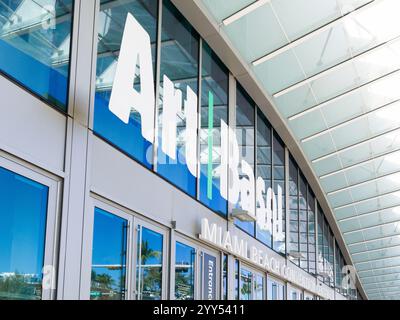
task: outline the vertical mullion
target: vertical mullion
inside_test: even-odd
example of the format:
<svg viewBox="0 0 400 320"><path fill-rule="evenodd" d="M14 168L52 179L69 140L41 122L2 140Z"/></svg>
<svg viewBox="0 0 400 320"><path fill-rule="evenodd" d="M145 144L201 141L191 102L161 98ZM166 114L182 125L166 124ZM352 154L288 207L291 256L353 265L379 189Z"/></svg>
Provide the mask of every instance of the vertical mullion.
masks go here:
<svg viewBox="0 0 400 320"><path fill-rule="evenodd" d="M307 182L306 187L306 247L307 259L306 257L307 266L306 271L309 272L310 268L309 269L310 264L309 259L309 211L309 207L308 203L309 199L309 187Z"/></svg>
<svg viewBox="0 0 400 320"><path fill-rule="evenodd" d="M201 144L200 139L201 133L200 135L201 127L201 117L202 95L202 73L203 51L203 39L199 36L199 48L198 59L199 57L198 66L198 108L197 117L198 117L197 121L198 125L196 135L197 133L197 150L196 159L197 163L196 188L196 199L200 201L200 187L201 165L200 160ZM210 110L207 111L210 112Z"/></svg>
<svg viewBox="0 0 400 320"><path fill-rule="evenodd" d="M160 73L161 57L161 48L162 26L162 18L163 4L163 0L158 0L158 14L157 29L156 52L156 65L155 88L155 106L154 127L153 125L155 131L153 145L153 168L154 172L157 172L158 152L158 129L159 111L160 85L161 77Z"/></svg>
<svg viewBox="0 0 400 320"><path fill-rule="evenodd" d="M231 134L236 132L236 103L237 87L236 80L233 75L229 72L229 93L228 108L229 126L230 130L228 130L228 155L227 159L228 175L228 188L227 192L228 196L228 200L231 200L230 198L229 185L232 178L231 175L230 165L231 165L230 161L230 157L232 150L232 139L234 138L234 134ZM231 213L233 208L232 202L228 201L228 218Z"/></svg>
<svg viewBox="0 0 400 320"><path fill-rule="evenodd" d="M254 105L254 152L253 150L254 158L254 192L254 205L255 203L254 211L255 209L254 214L256 214L257 203L256 199L257 189L256 191L257 182L256 184L257 178L257 171L258 173L257 166L258 168L257 161L257 145L258 141L257 137L258 123L258 115L257 110L258 112L258 107L255 103ZM255 221L254 224L254 235L256 239L257 237L257 221Z"/></svg>
<svg viewBox="0 0 400 320"><path fill-rule="evenodd" d="M271 158L271 166L270 171L271 179L270 186L274 192L274 185L275 181L274 172L274 150L274 136L275 132L273 128L271 126L271 137L270 142L271 150L270 154ZM274 212L272 215L272 219L271 224L272 225L271 230L271 246L274 250L274 233L273 222L276 217L274 216ZM269 205L271 204L266 204Z"/></svg>
<svg viewBox="0 0 400 320"><path fill-rule="evenodd" d="M314 252L315 260L315 264L314 262L315 267L315 271L317 278L319 273L318 268L318 245L319 241L318 240L318 206L317 199L318 198L314 197L314 218L315 224L314 228L315 236L314 235L315 243L315 254Z"/></svg>
<svg viewBox="0 0 400 320"><path fill-rule="evenodd" d="M284 168L285 174L285 199L286 203L285 210L285 224L286 228L285 243L285 247L286 255L290 252L289 248L290 244L290 211L289 213L290 201L289 188L290 178L289 165L290 167L289 158L290 157L288 148L285 145L285 170Z"/></svg>
<svg viewBox="0 0 400 320"><path fill-rule="evenodd" d="M300 169L297 165L297 206L298 204L297 211L298 215L297 217L298 229L297 233L298 241L298 251L301 255L300 244ZM298 265L300 268L300 262L301 258L298 258Z"/></svg>

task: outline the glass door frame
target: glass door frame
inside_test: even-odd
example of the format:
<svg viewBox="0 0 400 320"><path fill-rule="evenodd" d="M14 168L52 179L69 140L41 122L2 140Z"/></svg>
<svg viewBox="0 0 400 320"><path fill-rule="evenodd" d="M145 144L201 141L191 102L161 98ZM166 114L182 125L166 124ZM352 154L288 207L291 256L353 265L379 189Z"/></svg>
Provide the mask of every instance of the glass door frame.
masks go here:
<svg viewBox="0 0 400 320"><path fill-rule="evenodd" d="M300 288L289 283L287 283L287 300L293 300L291 296L291 295L293 291L297 292L300 296L300 299L295 299L298 300L304 300L304 290Z"/></svg>
<svg viewBox="0 0 400 320"><path fill-rule="evenodd" d="M42 276L49 280L48 288L43 288L44 282L42 278L42 300L53 300L56 298L56 294L58 275L58 257L59 241L58 237L59 231L61 206L62 180L29 164L23 164L19 161L0 152L0 166L14 173L48 187L47 209L46 216L45 241L44 248L44 256L43 267L45 272Z"/></svg>
<svg viewBox="0 0 400 320"><path fill-rule="evenodd" d="M277 278L270 274L267 274L267 301L268 299L268 280L269 280L276 283L276 284L281 285L284 291L283 294L283 300L287 300L288 284L284 281ZM278 289L278 296L279 294L279 286ZM280 300L282 299L278 299L276 300ZM272 301L274 300L269 300Z"/></svg>
<svg viewBox="0 0 400 320"><path fill-rule="evenodd" d="M221 251L213 249L201 243L194 241L190 238L178 232L174 232L173 239L171 246L171 257L170 266L171 270L170 285L170 299L175 301L175 268L176 246L176 242L179 242L183 244L193 248L195 250L194 273L194 300L202 300L203 292L202 273L203 253L205 253L215 257L217 265L216 266L216 300L220 300L221 278Z"/></svg>
<svg viewBox="0 0 400 320"><path fill-rule="evenodd" d="M267 299L267 273L254 267L249 264L246 263L239 259L238 258L239 264L239 289L240 291L241 281L241 272L242 268L243 268L252 273L251 294L251 300L254 300L254 294L255 286L254 288L255 280L255 276L258 275L262 276L263 282L263 297L262 301ZM240 300L240 292L239 294L239 302Z"/></svg>
<svg viewBox="0 0 400 320"><path fill-rule="evenodd" d="M138 243L137 239L139 231L139 227L144 227L163 236L162 268L162 277L161 300L165 300L167 298L168 288L168 274L167 276L168 268L169 244L168 229L157 224L149 221L146 219L134 216L133 221L133 243L132 247L133 253L131 257L131 262L133 275L132 284L132 299L136 300L139 293L137 289L137 283L138 277L137 270L137 263Z"/></svg>
<svg viewBox="0 0 400 320"><path fill-rule="evenodd" d="M90 202L86 209L85 216L84 237L83 248L81 284L81 299L90 300L92 259L92 254L94 230L94 214L96 208L106 211L108 213L118 217L127 221L128 229L126 234L127 238L126 264L125 300L132 300L132 264L131 264L133 252L132 244L133 236L134 216L115 206L107 203L107 202L96 195L91 194Z"/></svg>
<svg viewBox="0 0 400 320"><path fill-rule="evenodd" d="M138 226L142 226L153 231L163 235L162 286L161 299L166 299L168 291L168 269L169 243L168 228L160 225L145 218L140 216L136 213L120 206L92 192L90 198L86 207L84 233L83 254L82 262L81 297L84 299L90 299L91 274L92 258L92 247L94 231L94 216L95 208L101 209L109 213L126 220L128 222L127 243L126 268L126 277L125 300L135 300L138 294L136 285L137 275L137 244Z"/></svg>

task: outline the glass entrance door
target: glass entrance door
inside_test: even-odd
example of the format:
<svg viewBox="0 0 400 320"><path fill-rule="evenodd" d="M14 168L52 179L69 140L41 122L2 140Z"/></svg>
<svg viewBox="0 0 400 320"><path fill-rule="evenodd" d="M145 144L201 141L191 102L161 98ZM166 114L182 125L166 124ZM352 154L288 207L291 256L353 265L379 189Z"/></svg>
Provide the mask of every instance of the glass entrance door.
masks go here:
<svg viewBox="0 0 400 320"><path fill-rule="evenodd" d="M105 203L96 198L93 202L93 208L94 216L92 228L92 244L84 250L90 250L89 258L90 268L90 286L85 284L85 292L90 293L90 299L101 300L128 300L132 299L145 300L161 300L167 298L167 287L166 283L167 275L167 258L165 252L168 247L167 229L139 218L130 213L121 210Z"/></svg>
<svg viewBox="0 0 400 320"><path fill-rule="evenodd" d="M240 266L240 276L235 278L239 280L239 283L237 296L241 300L265 300L265 276L261 273L246 266Z"/></svg>
<svg viewBox="0 0 400 320"><path fill-rule="evenodd" d="M288 285L288 294L289 292L288 299L291 300L303 300L304 294L302 290L298 288L294 287L290 285Z"/></svg>
<svg viewBox="0 0 400 320"><path fill-rule="evenodd" d="M127 262L129 234L128 229L131 224L131 217L123 215L118 215L96 207L94 211L93 239L92 248L91 280L90 293L90 300L123 300L127 298L126 294L128 282L127 271Z"/></svg>
<svg viewBox="0 0 400 320"><path fill-rule="evenodd" d="M268 277L268 281L267 296L268 300L285 300L285 285L284 283L273 278L269 276Z"/></svg>
<svg viewBox="0 0 400 320"><path fill-rule="evenodd" d="M165 295L166 287L165 283L166 275L165 269L166 263L166 257L164 253L167 247L166 242L166 232L161 228L143 221L136 219L135 226L136 224L136 259L135 257L136 268L135 287L136 299L141 300L158 300L165 299Z"/></svg>

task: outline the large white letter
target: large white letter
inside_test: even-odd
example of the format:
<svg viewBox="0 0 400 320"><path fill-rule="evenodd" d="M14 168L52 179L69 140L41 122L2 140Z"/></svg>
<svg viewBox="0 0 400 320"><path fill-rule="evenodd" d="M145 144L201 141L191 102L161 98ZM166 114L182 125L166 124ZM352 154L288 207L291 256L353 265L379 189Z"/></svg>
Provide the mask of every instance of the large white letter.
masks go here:
<svg viewBox="0 0 400 320"><path fill-rule="evenodd" d="M116 72L109 104L109 110L124 122L128 123L132 107L141 114L142 129L142 135L148 141L153 143L154 135L155 95L150 38L148 34L132 15L128 13L125 25ZM133 84L135 79L136 67L140 60L140 93L133 88Z"/></svg>
<svg viewBox="0 0 400 320"><path fill-rule="evenodd" d="M282 189L280 185L278 185L278 193L277 198L274 194L274 199L272 200L276 203L274 206L273 232L274 238L275 239L279 241L283 241L285 236L283 230L283 221L282 200Z"/></svg>
<svg viewBox="0 0 400 320"><path fill-rule="evenodd" d="M255 188L254 173L252 168L245 160L241 160L241 168L244 175L249 178L243 177L240 180L240 190L241 206L243 210L247 210L251 215L255 216Z"/></svg>
<svg viewBox="0 0 400 320"><path fill-rule="evenodd" d="M197 177L197 137L198 121L197 114L197 96L188 85L187 87L187 98L185 102L185 116L186 120L185 143L185 153L186 163L188 168L190 172L193 176Z"/></svg>
<svg viewBox="0 0 400 320"><path fill-rule="evenodd" d="M258 207L257 205L256 210L257 223L260 229L265 231L266 230L270 230L271 224L269 219L269 225L268 223L267 214L267 210L264 198L265 190L265 181L261 178L263 177L258 177L257 179L256 194L256 203L258 203Z"/></svg>
<svg viewBox="0 0 400 320"><path fill-rule="evenodd" d="M221 160L220 183L220 193L222 197L226 200L228 200L228 148L229 150L228 141L228 131L229 129L227 124L221 119Z"/></svg>
<svg viewBox="0 0 400 320"><path fill-rule="evenodd" d="M163 103L162 126L162 151L166 154L172 159L176 160L177 130L177 113L181 110L182 100L182 93L178 88L176 91L173 82L164 74L163 81Z"/></svg>
<svg viewBox="0 0 400 320"><path fill-rule="evenodd" d="M230 127L229 130L229 170L229 188L228 186L229 194L229 202L235 205L239 201L240 187L240 178L238 169L239 167L239 148L235 132Z"/></svg>
<svg viewBox="0 0 400 320"><path fill-rule="evenodd" d="M201 231L200 238L207 241L217 244L217 226L216 224L212 224L211 227L207 218L203 218L201 222Z"/></svg>

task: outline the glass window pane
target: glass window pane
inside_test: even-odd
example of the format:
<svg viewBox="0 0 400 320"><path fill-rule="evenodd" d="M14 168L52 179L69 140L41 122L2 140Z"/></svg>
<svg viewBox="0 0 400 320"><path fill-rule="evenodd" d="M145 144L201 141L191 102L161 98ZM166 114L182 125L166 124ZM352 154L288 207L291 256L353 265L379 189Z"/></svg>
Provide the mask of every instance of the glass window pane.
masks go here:
<svg viewBox="0 0 400 320"><path fill-rule="evenodd" d="M138 298L142 300L161 300L162 290L162 273L163 251L163 235L153 231L144 227L141 227L138 237L138 250L137 263L137 282Z"/></svg>
<svg viewBox="0 0 400 320"><path fill-rule="evenodd" d="M247 179L247 177L243 172L241 166L242 159L244 160L250 165L254 173L255 157L254 147L255 133L255 104L242 87L238 83L236 107L236 120L235 127L236 137L239 147L239 170L238 170L240 178L244 178ZM255 236L255 226L254 222L244 222L236 220L236 225L251 235ZM240 199L236 206L242 209L241 199Z"/></svg>
<svg viewBox="0 0 400 320"><path fill-rule="evenodd" d="M290 228L290 245L289 249L290 253L296 256L300 249L299 244L299 201L298 178L298 169L297 165L292 157L289 160L289 200L290 222L289 220ZM299 265L299 258L292 258L292 261L297 265Z"/></svg>
<svg viewBox="0 0 400 320"><path fill-rule="evenodd" d="M196 252L195 249L179 242L176 242L176 246L175 271L175 300L194 300L194 273Z"/></svg>
<svg viewBox="0 0 400 320"><path fill-rule="evenodd" d="M186 160L186 145L185 141L186 131L186 116L183 111L183 104L188 98L188 93L190 89L194 94L198 95L198 74L199 36L192 26L188 22L171 3L169 0L163 0L162 25L161 69L160 82L160 91L158 117L159 121L158 125L159 133L158 164L157 169L158 173L187 193L194 197L196 194L196 179L189 170ZM163 100L164 90L164 76L167 76L173 84L175 89L175 95L180 89L181 95L180 111L176 116L177 129L176 136L176 145L177 149L175 159L170 157L162 151L162 135L164 108Z"/></svg>
<svg viewBox="0 0 400 320"><path fill-rule="evenodd" d="M286 254L286 222L285 224L286 218L286 199L285 192L286 188L285 183L285 147L283 142L275 132L273 138L273 189L276 196L278 197L279 189L282 191L282 223L283 237L281 238L277 237L275 233L273 233L273 248L277 251ZM274 216L273 219L277 219Z"/></svg>
<svg viewBox="0 0 400 320"><path fill-rule="evenodd" d="M317 227L318 233L318 249L317 260L318 258L317 265L319 278L322 282L324 279L324 271L325 267L324 260L324 238L323 234L324 228L324 216L322 210L322 209L318 203L318 212L317 219L318 223Z"/></svg>
<svg viewBox="0 0 400 320"><path fill-rule="evenodd" d="M336 241L335 243L335 282L335 286L338 291L338 289L340 290L342 279L341 271L340 267L340 250L338 245Z"/></svg>
<svg viewBox="0 0 400 320"><path fill-rule="evenodd" d="M227 254L223 254L223 285L222 292L223 300L228 300L228 256Z"/></svg>
<svg viewBox="0 0 400 320"><path fill-rule="evenodd" d="M125 24L128 14L132 15L150 36L151 47L152 51L153 73L155 69L157 26L157 1L153 0L130 0L126 1L112 0L102 0L100 6L100 10L98 18L98 45L96 79L96 85L94 119L94 129L95 133L109 141L115 146L147 167L151 168L153 155L152 142L147 141L142 135L142 123L140 114L134 109L132 109L127 125L109 110L109 104L114 81ZM137 70L132 70L136 75L133 86L138 92L140 88L140 78L137 74L141 67L137 65Z"/></svg>
<svg viewBox="0 0 400 320"><path fill-rule="evenodd" d="M254 299L252 300L264 300L264 277L258 274L257 273L254 277Z"/></svg>
<svg viewBox="0 0 400 320"><path fill-rule="evenodd" d="M285 285L269 277L267 279L267 300L285 300Z"/></svg>
<svg viewBox="0 0 400 320"><path fill-rule="evenodd" d="M72 20L73 0L44 0L36 1L14 0L1 1L0 10L0 71L10 76L33 92L63 111L67 110L68 85Z"/></svg>
<svg viewBox="0 0 400 320"><path fill-rule="evenodd" d="M313 274L317 273L316 272L316 251L315 224L315 198L314 193L310 190L312 189L308 188L308 197L307 201L308 209L308 260L309 272Z"/></svg>
<svg viewBox="0 0 400 320"><path fill-rule="evenodd" d="M251 272L247 270L242 268L241 270L240 281L240 300L252 300L252 278L253 276Z"/></svg>
<svg viewBox="0 0 400 320"><path fill-rule="evenodd" d="M266 118L260 109L257 109L257 134L256 138L257 144L257 177L256 181L260 177L264 180L265 186L265 193L263 196L264 204L268 205L267 202L267 192L268 188L272 188L272 184L271 177L272 173L271 142L271 128ZM256 237L268 246L272 248L272 239L271 230L262 230L257 223L256 226ZM257 200L256 205L257 211L260 206L260 204Z"/></svg>
<svg viewBox="0 0 400 320"><path fill-rule="evenodd" d="M329 229L329 233L328 237L329 245L329 255L328 259L329 263L329 285L332 287L334 287L334 249L333 251L334 238L333 234L330 228Z"/></svg>
<svg viewBox="0 0 400 320"><path fill-rule="evenodd" d="M235 260L235 300L239 300L239 285L240 281L239 276L239 260Z"/></svg>
<svg viewBox="0 0 400 320"><path fill-rule="evenodd" d="M48 193L49 191L47 187L0 167L0 211L2 219L0 225L0 300L37 300L41 299L42 293L42 270L44 262L45 239Z"/></svg>
<svg viewBox="0 0 400 320"><path fill-rule="evenodd" d="M126 281L126 265L127 243L127 229L128 223L126 220L97 208L95 210L94 220L92 258L91 287L90 296L91 300L123 300L125 297Z"/></svg>
<svg viewBox="0 0 400 320"><path fill-rule="evenodd" d="M221 160L221 155L223 151L221 148L221 119L228 125L228 88L229 78L228 71L216 55L203 40L202 61L202 76L201 113L200 148L200 161L201 165L200 180L200 199L202 203L221 214L227 215L227 201L221 196L220 189L220 179L222 170L226 170L226 166L222 165ZM223 181L227 188L227 181ZM229 151L225 150L226 154Z"/></svg>
<svg viewBox="0 0 400 320"><path fill-rule="evenodd" d="M301 172L299 183L299 226L300 252L302 256L300 260L300 267L307 271L308 271L308 233L307 216L308 218L307 209L307 183L305 178Z"/></svg>

